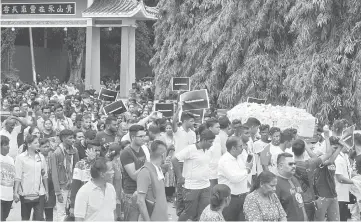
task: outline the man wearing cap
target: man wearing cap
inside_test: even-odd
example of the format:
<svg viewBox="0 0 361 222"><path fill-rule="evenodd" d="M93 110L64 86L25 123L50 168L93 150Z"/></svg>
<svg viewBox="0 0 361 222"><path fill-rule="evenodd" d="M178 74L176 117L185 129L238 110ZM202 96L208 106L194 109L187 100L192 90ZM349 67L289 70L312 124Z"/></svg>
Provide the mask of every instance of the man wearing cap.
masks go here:
<svg viewBox="0 0 361 222"><path fill-rule="evenodd" d="M209 168L210 161L210 157L208 153L209 148L211 147L214 141L215 137L214 133L211 130L207 129L201 133L199 142L188 146L176 153L172 159L172 163L174 167L174 171L179 184L184 184L183 195L185 207L178 220L181 221L185 221L189 220L198 221L202 212L209 203L210 199L210 166ZM183 170L183 175L181 168L180 161L184 161Z"/></svg>

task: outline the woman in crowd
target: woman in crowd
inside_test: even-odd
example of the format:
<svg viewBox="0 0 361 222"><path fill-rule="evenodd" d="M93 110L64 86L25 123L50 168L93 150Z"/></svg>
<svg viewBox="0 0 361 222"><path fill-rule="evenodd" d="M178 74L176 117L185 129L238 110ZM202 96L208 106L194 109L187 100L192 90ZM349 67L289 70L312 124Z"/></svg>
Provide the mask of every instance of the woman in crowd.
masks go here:
<svg viewBox="0 0 361 222"><path fill-rule="evenodd" d="M207 206L203 211L200 217L200 221L225 221L225 220L222 213L224 208L228 206L230 202L231 198L231 189L226 185L222 184L218 184L213 187L211 191L210 205Z"/></svg>
<svg viewBox="0 0 361 222"><path fill-rule="evenodd" d="M35 136L40 139L42 136L42 135L38 127L31 126L33 127L30 127L26 130L24 132L24 138L25 136L24 140L28 135L32 135ZM26 151L26 147L25 144L23 144L19 147L19 151L21 152L25 152Z"/></svg>
<svg viewBox="0 0 361 222"><path fill-rule="evenodd" d="M75 123L77 115L78 114L74 111L73 111L70 116L70 118L73 122L74 123Z"/></svg>
<svg viewBox="0 0 361 222"><path fill-rule="evenodd" d="M245 216L248 221L287 221L286 216L287 216L278 198L275 193L277 182L277 177L272 173L268 171L263 171L257 178L253 187L250 194L247 195L243 207Z"/></svg>
<svg viewBox="0 0 361 222"><path fill-rule="evenodd" d="M43 138L48 138L55 137L56 135L56 133L53 128L53 123L50 119L46 119L48 120L45 120L43 124L44 124L44 129L42 133L43 133L42 139Z"/></svg>
<svg viewBox="0 0 361 222"><path fill-rule="evenodd" d="M172 147L170 146L174 145L174 141L172 125L170 122L167 122L165 128L165 133L162 134L167 145L167 147Z"/></svg>
<svg viewBox="0 0 361 222"><path fill-rule="evenodd" d="M176 184L175 181L175 176L173 166L171 160L173 158L175 150L174 145L171 145L167 150L165 162L168 166L167 170L165 173L165 187L166 197L168 202L173 202L175 191Z"/></svg>
<svg viewBox="0 0 361 222"><path fill-rule="evenodd" d="M41 137L41 133L39 128L35 126L33 126L29 128L27 135L33 135L38 137L39 138Z"/></svg>
<svg viewBox="0 0 361 222"><path fill-rule="evenodd" d="M15 165L16 175L15 180L14 199L17 203L20 199L21 205L21 216L22 220L29 220L30 218L31 210L33 210L34 218L36 221L44 220L43 214L45 201L48 200L48 184L47 177L48 179L46 161L42 154L38 153L39 145L39 140L37 136L33 135L28 135L25 140L25 151L16 157Z"/></svg>

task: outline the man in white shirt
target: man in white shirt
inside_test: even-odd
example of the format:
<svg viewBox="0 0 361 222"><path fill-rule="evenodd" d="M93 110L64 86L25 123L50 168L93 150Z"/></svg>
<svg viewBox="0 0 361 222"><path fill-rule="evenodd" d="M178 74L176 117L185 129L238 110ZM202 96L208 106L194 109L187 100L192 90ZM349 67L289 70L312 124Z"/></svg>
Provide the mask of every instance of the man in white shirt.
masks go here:
<svg viewBox="0 0 361 222"><path fill-rule="evenodd" d="M42 107L42 116L37 119L37 126L40 130L41 131L43 132L44 130L44 124L45 120L49 119L50 117L51 112L51 108L47 106L43 106L45 107Z"/></svg>
<svg viewBox="0 0 361 222"><path fill-rule="evenodd" d="M210 177L211 189L216 185L218 184L217 176L218 162L221 157L223 153L222 152L221 143L219 135L220 129L220 125L217 119L212 118L206 121L206 125L207 129L211 130L216 136L214 142L212 146L209 150L210 160Z"/></svg>
<svg viewBox="0 0 361 222"><path fill-rule="evenodd" d="M267 170L277 175L278 170L277 169L277 159L279 154L284 153L286 149L291 147L292 143L294 140L294 135L292 131L293 130L287 129L285 130L281 133L278 127L272 127L270 131L270 132L272 136L272 140L270 146L265 148L261 153L261 162L263 169L263 170Z"/></svg>
<svg viewBox="0 0 361 222"><path fill-rule="evenodd" d="M193 114L186 112L182 112L181 119L182 125L178 128L179 116L179 112L180 114L182 104L180 104L173 118L173 127L172 125L174 136L173 134L175 145L174 143L175 149L175 154L181 151L190 145L195 144L197 139L194 131L192 130L194 126L195 122L195 118ZM177 216L181 216L180 215L184 209L183 194L183 189L182 185L177 183L176 188L176 206ZM183 170L183 161L180 161L180 167L181 173ZM176 178L177 181L180 178Z"/></svg>
<svg viewBox="0 0 361 222"><path fill-rule="evenodd" d="M254 162L257 174L258 175L263 171L260 159L260 155L261 153L265 148L266 147L270 145L269 136L269 132L270 128L269 125L265 124L266 125L261 125L259 128L261 138L255 142L254 142L253 146L254 158Z"/></svg>
<svg viewBox="0 0 361 222"><path fill-rule="evenodd" d="M340 221L347 221L349 212L348 207L348 202L350 201L349 196L350 190L353 183L352 179L351 181L352 168L350 164L348 153L349 149L347 147L343 147L342 151L340 153L337 157L335 161L336 170L335 173L335 180L337 197L339 205L340 215Z"/></svg>
<svg viewBox="0 0 361 222"><path fill-rule="evenodd" d="M56 117L53 121L53 126L55 130L55 131L59 132L65 129L72 130L74 125L71 119L66 117L64 114L63 110L63 106L60 104L56 104L54 107Z"/></svg>
<svg viewBox="0 0 361 222"><path fill-rule="evenodd" d="M98 158L92 166L90 171L92 179L80 188L76 196L74 210L74 215L77 221L114 221L114 211L116 208L116 193L114 187L111 183L106 182L109 178L107 162L105 158Z"/></svg>
<svg viewBox="0 0 361 222"><path fill-rule="evenodd" d="M9 156L8 157L9 149L9 138L5 136L1 135L0 139L1 147L0 164L1 178L0 176L1 183L0 187L1 187L0 197L1 201L1 221L6 221L7 218L10 212L13 201L13 193L15 178L15 170L14 159Z"/></svg>
<svg viewBox="0 0 361 222"><path fill-rule="evenodd" d="M245 124L245 125L249 126L250 131L250 135L253 142L254 142L259 138L256 138L258 133L259 128L261 124L261 123L257 118L251 117L250 117Z"/></svg>
<svg viewBox="0 0 361 222"><path fill-rule="evenodd" d="M219 135L221 144L222 156L226 151L227 153L226 142L229 136L231 136L233 133L232 126L231 128L231 123L228 117L226 116L222 116L218 119L220 126L220 130Z"/></svg>
<svg viewBox="0 0 361 222"><path fill-rule="evenodd" d="M231 201L228 207L223 210L223 215L226 221L245 221L245 217L243 211L243 206L245 198L249 191L248 184L248 179L252 168L253 162L242 162L236 159L244 152L244 148L247 146L239 137L230 137L227 141L226 146L228 151L220 158L218 166L218 183L227 185L231 190Z"/></svg>
<svg viewBox="0 0 361 222"><path fill-rule="evenodd" d="M184 184L183 194L185 207L178 220L181 221L185 221L189 220L198 221L202 212L210 202L210 166L209 168L210 158L208 151L214 142L215 136L213 132L207 129L200 134L200 142L188 146L173 156L172 162L175 174L179 184ZM184 162L183 170L183 174L182 174L180 161Z"/></svg>

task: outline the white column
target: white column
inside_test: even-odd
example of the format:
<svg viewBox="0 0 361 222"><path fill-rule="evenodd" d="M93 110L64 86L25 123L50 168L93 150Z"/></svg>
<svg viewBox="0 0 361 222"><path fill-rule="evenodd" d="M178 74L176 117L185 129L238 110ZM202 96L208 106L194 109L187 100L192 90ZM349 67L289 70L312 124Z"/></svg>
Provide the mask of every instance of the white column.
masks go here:
<svg viewBox="0 0 361 222"><path fill-rule="evenodd" d="M121 53L120 76L120 98L127 98L129 95L129 90L135 81L135 29L136 27L135 20L123 20L122 32L121 39Z"/></svg>
<svg viewBox="0 0 361 222"><path fill-rule="evenodd" d="M86 89L92 88L90 86L94 89L99 92L100 88L100 28L98 27L94 27L92 21L89 21L88 24L86 32L86 60L85 81L85 85Z"/></svg>

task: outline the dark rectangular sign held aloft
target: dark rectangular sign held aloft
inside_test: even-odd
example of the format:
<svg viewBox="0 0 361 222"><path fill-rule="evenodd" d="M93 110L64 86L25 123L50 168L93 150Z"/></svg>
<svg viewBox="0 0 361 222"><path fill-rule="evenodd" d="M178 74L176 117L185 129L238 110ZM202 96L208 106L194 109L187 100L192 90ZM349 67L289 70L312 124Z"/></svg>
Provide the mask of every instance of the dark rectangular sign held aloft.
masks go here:
<svg viewBox="0 0 361 222"><path fill-rule="evenodd" d="M172 80L172 91L190 91L190 78L188 77L173 77Z"/></svg>
<svg viewBox="0 0 361 222"><path fill-rule="evenodd" d="M75 15L76 13L76 3L74 2L51 2L49 3L2 3L1 5L2 15L56 15Z"/></svg>

